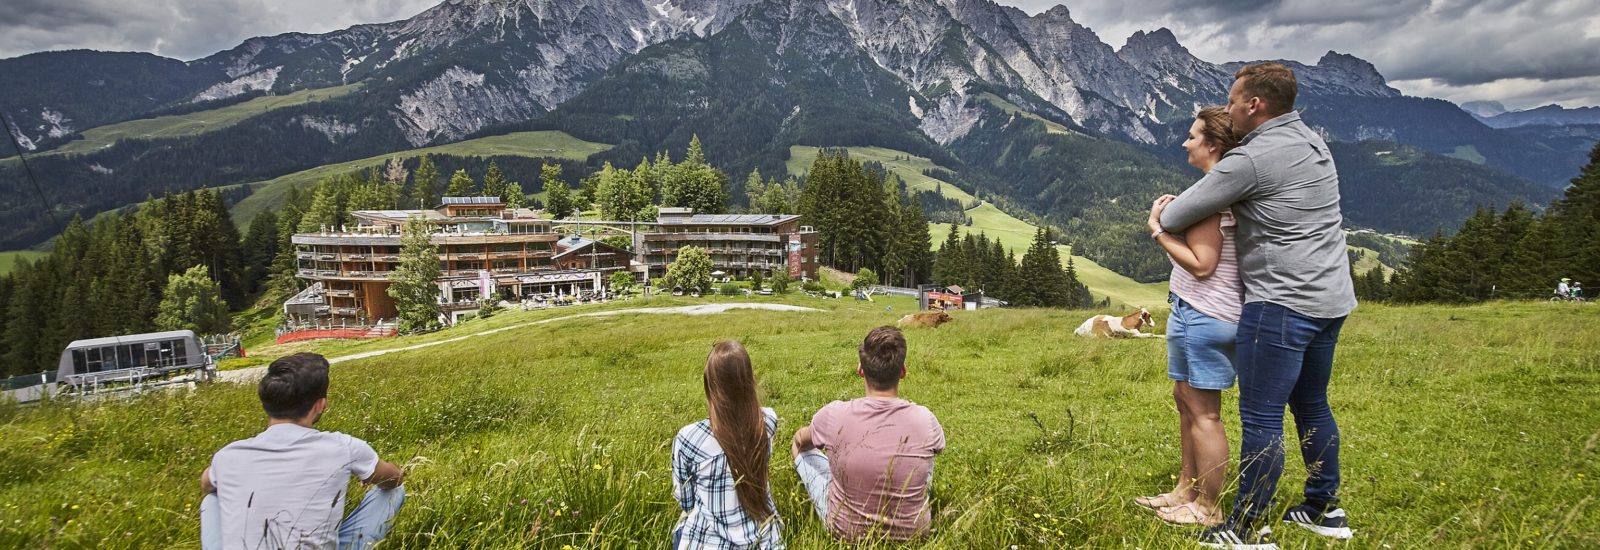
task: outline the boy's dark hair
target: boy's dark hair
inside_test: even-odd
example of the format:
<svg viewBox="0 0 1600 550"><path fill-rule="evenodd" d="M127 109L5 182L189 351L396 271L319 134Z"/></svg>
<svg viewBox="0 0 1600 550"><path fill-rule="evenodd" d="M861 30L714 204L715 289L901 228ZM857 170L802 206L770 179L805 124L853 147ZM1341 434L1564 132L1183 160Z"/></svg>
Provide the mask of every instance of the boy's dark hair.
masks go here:
<svg viewBox="0 0 1600 550"><path fill-rule="evenodd" d="M882 390L894 388L898 385L905 360L907 347L902 333L898 328L891 326L881 326L869 332L858 351L860 365L868 383L873 389Z"/></svg>
<svg viewBox="0 0 1600 550"><path fill-rule="evenodd" d="M317 400L326 397L329 383L328 372L329 364L323 356L314 353L302 352L280 358L272 362L258 387L258 395L268 416L275 419L300 419L307 415Z"/></svg>
<svg viewBox="0 0 1600 550"><path fill-rule="evenodd" d="M1269 115L1277 116L1289 113L1294 109L1297 93L1297 80L1292 69L1278 63L1269 62L1245 66L1235 73L1236 80L1243 80L1243 91L1246 97L1259 97L1267 102Z"/></svg>

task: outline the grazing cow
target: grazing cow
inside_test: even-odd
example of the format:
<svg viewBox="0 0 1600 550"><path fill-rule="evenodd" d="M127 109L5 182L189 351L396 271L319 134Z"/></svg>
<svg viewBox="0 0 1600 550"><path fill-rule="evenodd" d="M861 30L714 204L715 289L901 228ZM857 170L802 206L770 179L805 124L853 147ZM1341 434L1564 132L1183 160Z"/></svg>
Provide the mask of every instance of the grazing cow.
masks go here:
<svg viewBox="0 0 1600 550"><path fill-rule="evenodd" d="M1142 338L1157 337L1158 335L1141 332L1140 328L1155 325L1150 314L1144 307L1122 317L1107 315L1097 315L1088 319L1075 330L1075 334L1082 336L1096 336L1108 338L1119 337L1131 337Z"/></svg>
<svg viewBox="0 0 1600 550"><path fill-rule="evenodd" d="M934 311L910 314L903 317L898 321L897 325L902 328L917 327L935 328L945 323L952 321L954 319L949 314L943 311Z"/></svg>

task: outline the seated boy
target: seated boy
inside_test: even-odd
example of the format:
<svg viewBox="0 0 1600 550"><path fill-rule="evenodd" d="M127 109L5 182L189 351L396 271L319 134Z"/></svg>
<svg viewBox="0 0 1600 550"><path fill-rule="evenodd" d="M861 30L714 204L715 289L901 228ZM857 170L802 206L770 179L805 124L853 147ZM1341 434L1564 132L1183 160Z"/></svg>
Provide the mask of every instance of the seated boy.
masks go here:
<svg viewBox="0 0 1600 550"><path fill-rule="evenodd" d="M870 332L859 349L858 375L865 379L865 397L829 403L814 415L811 424L796 431L792 452L797 470L818 513L835 537L852 542L876 533L893 540L908 540L924 533L931 521L928 499L931 484L934 458L946 446L942 427L927 408L899 398L898 384L905 375L906 342L900 330L886 325Z"/></svg>
<svg viewBox="0 0 1600 550"><path fill-rule="evenodd" d="M217 452L200 479L205 496L201 505L201 542L203 550L238 549L324 549L367 548L384 536L404 499L403 474L397 466L381 460L365 441L337 432L323 432L312 428L326 410L329 363L320 355L299 352L272 362L257 391L268 418L266 430L252 438L234 442ZM369 490L351 515L341 521L351 475L377 488Z"/></svg>

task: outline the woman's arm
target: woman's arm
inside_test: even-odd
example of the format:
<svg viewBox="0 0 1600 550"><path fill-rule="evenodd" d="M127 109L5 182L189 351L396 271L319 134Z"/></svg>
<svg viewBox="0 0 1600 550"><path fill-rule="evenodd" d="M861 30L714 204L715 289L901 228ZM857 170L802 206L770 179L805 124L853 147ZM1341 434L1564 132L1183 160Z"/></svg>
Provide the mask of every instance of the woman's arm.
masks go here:
<svg viewBox="0 0 1600 550"><path fill-rule="evenodd" d="M1171 200L1163 196L1153 204L1148 224L1155 238L1176 264L1199 279L1205 279L1211 276L1219 263L1223 237L1221 230L1221 214L1213 214L1185 230L1184 237L1180 238L1163 230L1159 221L1163 210Z"/></svg>
<svg viewBox="0 0 1600 550"><path fill-rule="evenodd" d="M696 504L695 492L691 482L695 466L686 444L682 437L675 437L672 451L673 489L675 500L677 500L681 510L686 511L693 509Z"/></svg>

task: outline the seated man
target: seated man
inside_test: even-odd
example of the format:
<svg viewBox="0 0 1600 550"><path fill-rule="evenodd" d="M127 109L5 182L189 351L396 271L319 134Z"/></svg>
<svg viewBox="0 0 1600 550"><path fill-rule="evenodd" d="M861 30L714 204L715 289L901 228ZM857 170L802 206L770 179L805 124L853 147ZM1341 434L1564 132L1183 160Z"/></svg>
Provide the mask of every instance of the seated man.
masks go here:
<svg viewBox="0 0 1600 550"><path fill-rule="evenodd" d="M865 397L847 401L834 401L821 409L812 417L812 423L796 431L792 452L798 472L818 513L834 536L852 542L876 533L893 540L907 540L923 534L931 522L929 500L934 458L946 446L942 427L928 409L897 397L899 382L905 375L906 342L900 330L890 325L872 329L859 349L858 375L865 379Z"/></svg>
<svg viewBox="0 0 1600 550"><path fill-rule="evenodd" d="M300 549L367 548L384 536L404 499L401 469L380 459L366 442L342 433L317 431L312 427L327 409L328 363L321 355L299 352L272 362L257 391L269 420L265 431L252 438L234 442L217 452L200 479L205 496L201 505L201 545L204 550L274 548ZM377 488L370 489L351 515L341 521L351 475Z"/></svg>

